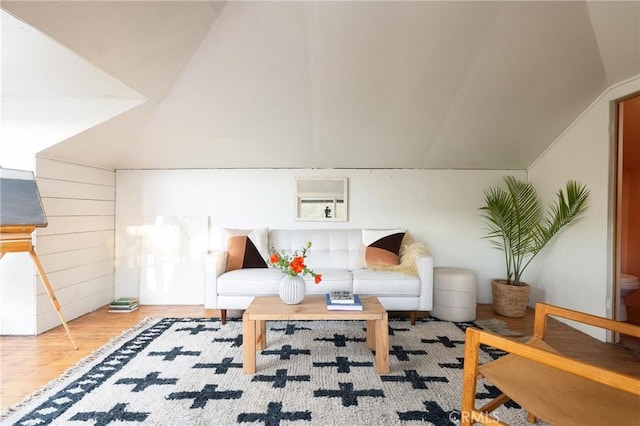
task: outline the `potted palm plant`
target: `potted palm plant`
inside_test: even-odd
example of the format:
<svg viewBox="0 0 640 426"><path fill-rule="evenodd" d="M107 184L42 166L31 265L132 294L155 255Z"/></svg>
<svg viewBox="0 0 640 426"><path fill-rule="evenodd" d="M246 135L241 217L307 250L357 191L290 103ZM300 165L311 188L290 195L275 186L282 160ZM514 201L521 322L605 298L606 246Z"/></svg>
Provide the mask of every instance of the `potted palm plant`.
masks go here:
<svg viewBox="0 0 640 426"><path fill-rule="evenodd" d="M567 181L565 190L558 190L556 199L545 216L540 200L532 183L522 181L512 176L505 176L506 190L501 187L491 187L485 190L485 205L480 209L487 225L488 234L484 237L490 239L494 247L504 252L507 275L506 279L495 279L492 283L494 311L498 314L510 317L524 317L529 297L530 285L521 281L521 276L531 261L553 237L563 227L576 221L584 212L588 205L589 191L585 186L573 181Z"/></svg>

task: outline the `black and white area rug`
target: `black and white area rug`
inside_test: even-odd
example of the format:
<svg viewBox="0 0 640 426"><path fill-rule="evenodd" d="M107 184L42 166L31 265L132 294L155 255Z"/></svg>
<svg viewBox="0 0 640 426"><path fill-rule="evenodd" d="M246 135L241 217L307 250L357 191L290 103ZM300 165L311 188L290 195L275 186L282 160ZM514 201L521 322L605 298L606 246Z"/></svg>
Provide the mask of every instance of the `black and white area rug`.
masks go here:
<svg viewBox="0 0 640 426"><path fill-rule="evenodd" d="M91 358L80 363L60 378L1 416L0 424L33 425L51 424L68 425L150 424L155 425L225 425L248 424L281 425L380 425L413 424L454 425L459 423L462 386L462 368L464 348L464 330L472 323L454 323L428 318L419 320L415 326L402 319L389 321L390 374L379 375L374 372L374 353L366 349L363 321L333 321L267 322L268 348L257 353L257 374L242 374L242 321L234 319L222 326L217 318L166 318L148 319L98 351ZM516 405L512 403L494 412L499 419L515 425L526 424L526 414ZM481 381L478 387L478 402L497 395L497 389ZM485 347L480 362L486 362L502 354Z"/></svg>

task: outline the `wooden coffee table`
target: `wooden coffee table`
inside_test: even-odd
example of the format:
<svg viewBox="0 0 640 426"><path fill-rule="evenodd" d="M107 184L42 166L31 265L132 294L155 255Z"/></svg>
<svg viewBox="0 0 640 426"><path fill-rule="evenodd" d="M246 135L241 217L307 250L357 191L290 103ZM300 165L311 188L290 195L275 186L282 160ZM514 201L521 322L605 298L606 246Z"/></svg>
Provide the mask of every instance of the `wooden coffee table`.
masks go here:
<svg viewBox="0 0 640 426"><path fill-rule="evenodd" d="M298 305L287 305L277 296L266 296L264 297L256 297L243 314L243 373L254 374L256 370L256 350L265 349L267 345L266 336L266 321L328 320L366 320L366 340L367 348L376 351L375 360L376 372L380 374L389 374L388 314L375 296L360 296L363 306L363 311L329 311L326 307L325 296L308 296Z"/></svg>

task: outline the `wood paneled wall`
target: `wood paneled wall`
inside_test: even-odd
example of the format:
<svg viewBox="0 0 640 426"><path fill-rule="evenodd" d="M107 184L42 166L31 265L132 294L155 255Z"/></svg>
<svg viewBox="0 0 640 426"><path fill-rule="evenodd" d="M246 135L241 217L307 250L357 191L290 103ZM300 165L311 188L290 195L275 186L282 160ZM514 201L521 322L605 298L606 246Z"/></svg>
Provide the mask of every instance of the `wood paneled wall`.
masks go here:
<svg viewBox="0 0 640 426"><path fill-rule="evenodd" d="M111 302L114 295L114 275L115 171L43 158L36 158L36 175L39 189L49 226L37 230L36 244L37 250L67 320L81 316ZM59 321L38 276L36 290L36 332L40 333L58 325Z"/></svg>

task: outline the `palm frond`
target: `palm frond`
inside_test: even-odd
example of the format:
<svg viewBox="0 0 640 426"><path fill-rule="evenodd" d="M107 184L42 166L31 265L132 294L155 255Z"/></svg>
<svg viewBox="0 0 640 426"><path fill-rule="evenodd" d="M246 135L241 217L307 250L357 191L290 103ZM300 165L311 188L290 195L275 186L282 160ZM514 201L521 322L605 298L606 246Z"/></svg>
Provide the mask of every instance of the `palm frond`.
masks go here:
<svg viewBox="0 0 640 426"><path fill-rule="evenodd" d="M566 198L562 190L558 190L556 202L550 206L550 211L546 221L546 233L549 239L555 235L561 228L577 220L584 212L588 205L589 192L585 185L581 185L574 181L569 181L566 185Z"/></svg>

